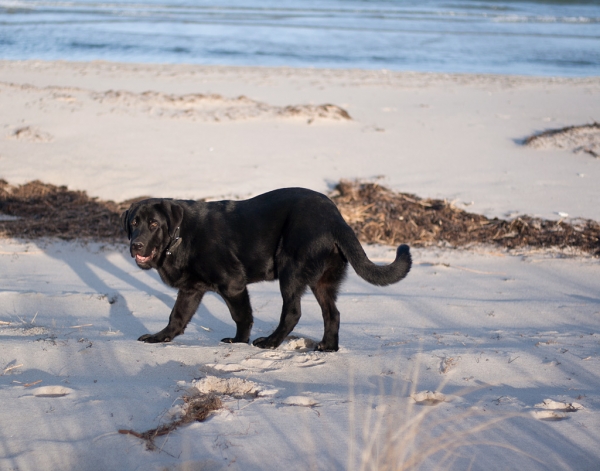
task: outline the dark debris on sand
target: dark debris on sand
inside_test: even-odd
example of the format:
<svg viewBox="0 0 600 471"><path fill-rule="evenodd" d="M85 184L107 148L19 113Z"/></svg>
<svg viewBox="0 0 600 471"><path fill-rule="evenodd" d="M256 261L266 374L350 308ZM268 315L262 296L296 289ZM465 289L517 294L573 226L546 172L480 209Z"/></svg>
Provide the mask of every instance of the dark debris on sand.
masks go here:
<svg viewBox="0 0 600 471"><path fill-rule="evenodd" d="M570 149L576 153L586 153L596 158L600 158L600 123L594 122L590 124L562 127L558 129L550 129L530 136L522 142L526 146L541 149L555 148L556 149Z"/></svg>
<svg viewBox="0 0 600 471"><path fill-rule="evenodd" d="M75 239L116 240L122 239L124 235L120 225L120 213L129 206L130 202L125 202L120 204L89 197L86 192L69 190L64 186L56 186L35 181L13 187L4 180L0 180L0 214L17 217L19 219L8 221L0 220L0 236L30 239L44 237L56 237L67 240Z"/></svg>
<svg viewBox="0 0 600 471"><path fill-rule="evenodd" d="M185 396L182 398L184 403L184 412L182 416L158 427L144 432L139 432L129 429L121 429L117 431L121 434L128 435L132 435L145 441L148 450L158 450L154 440L158 437L168 435L178 428L193 422L204 422L213 412L223 408L223 404L220 398L213 394L202 394L194 396Z"/></svg>
<svg viewBox="0 0 600 471"><path fill-rule="evenodd" d="M553 221L527 216L522 216L512 220L492 219L457 208L450 202L437 199L423 199L413 195L394 192L376 183L341 181L330 196L362 242L395 245L402 243L418 246L444 245L454 247L463 247L476 244L492 244L506 249L541 248L575 249L598 256L600 252L600 223L591 220Z"/></svg>
<svg viewBox="0 0 600 471"><path fill-rule="evenodd" d="M453 247L463 247L480 244L492 244L505 249L550 248L573 250L600 256L600 223L591 220L551 221L524 215L512 220L494 219L461 210L445 200L425 199L409 194L394 192L374 182L341 181L330 196L362 242L395 245L405 243L419 247L439 245ZM14 220L0 220L0 237L26 238L57 237L63 239L84 239L113 242L126 241L120 223L120 214L137 198L120 203L91 198L84 191L72 191L63 186L56 186L36 181L13 187L0 179L0 215L15 216Z"/></svg>

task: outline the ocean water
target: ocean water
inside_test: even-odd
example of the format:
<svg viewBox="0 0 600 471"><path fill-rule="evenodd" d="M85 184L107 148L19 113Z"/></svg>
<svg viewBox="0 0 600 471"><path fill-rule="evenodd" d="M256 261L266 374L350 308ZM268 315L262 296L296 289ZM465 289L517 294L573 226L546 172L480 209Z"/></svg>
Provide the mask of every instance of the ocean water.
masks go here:
<svg viewBox="0 0 600 471"><path fill-rule="evenodd" d="M506 0L216 0L89 0L55 1L0 0L0 59L97 60L136 62L380 69L442 72L489 73L553 76L600 76L600 1Z"/></svg>

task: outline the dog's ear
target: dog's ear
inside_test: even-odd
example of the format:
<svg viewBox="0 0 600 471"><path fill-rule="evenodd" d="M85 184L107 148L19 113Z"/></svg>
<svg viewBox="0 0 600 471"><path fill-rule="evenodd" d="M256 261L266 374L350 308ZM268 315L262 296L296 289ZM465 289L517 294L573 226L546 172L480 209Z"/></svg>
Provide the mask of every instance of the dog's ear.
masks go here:
<svg viewBox="0 0 600 471"><path fill-rule="evenodd" d="M123 230L127 233L128 239L131 239L131 232L129 222L128 223L129 210L125 210L121 215L121 223Z"/></svg>
<svg viewBox="0 0 600 471"><path fill-rule="evenodd" d="M167 217L169 235L173 237L177 228L181 225L183 218L184 213L184 209L182 205L173 200L167 199L163 199L161 203L162 208Z"/></svg>

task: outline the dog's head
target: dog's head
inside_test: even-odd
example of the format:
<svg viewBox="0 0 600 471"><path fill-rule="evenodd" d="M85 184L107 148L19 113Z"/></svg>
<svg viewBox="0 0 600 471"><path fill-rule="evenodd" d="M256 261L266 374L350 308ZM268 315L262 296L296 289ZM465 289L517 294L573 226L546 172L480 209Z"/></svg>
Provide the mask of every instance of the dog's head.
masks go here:
<svg viewBox="0 0 600 471"><path fill-rule="evenodd" d="M133 204L121 216L122 225L130 241L130 252L139 267L145 269L156 268L159 261L171 243L183 219L184 210L182 206L174 200L166 199L147 199Z"/></svg>

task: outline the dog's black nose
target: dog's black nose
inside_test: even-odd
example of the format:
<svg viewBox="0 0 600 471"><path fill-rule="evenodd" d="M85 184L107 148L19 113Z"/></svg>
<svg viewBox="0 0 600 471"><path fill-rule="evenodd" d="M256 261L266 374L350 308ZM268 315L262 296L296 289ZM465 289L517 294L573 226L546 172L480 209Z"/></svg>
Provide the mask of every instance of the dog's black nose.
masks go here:
<svg viewBox="0 0 600 471"><path fill-rule="evenodd" d="M140 251L144 246L145 245L141 242L135 242L131 244L132 248L133 249L137 251Z"/></svg>

